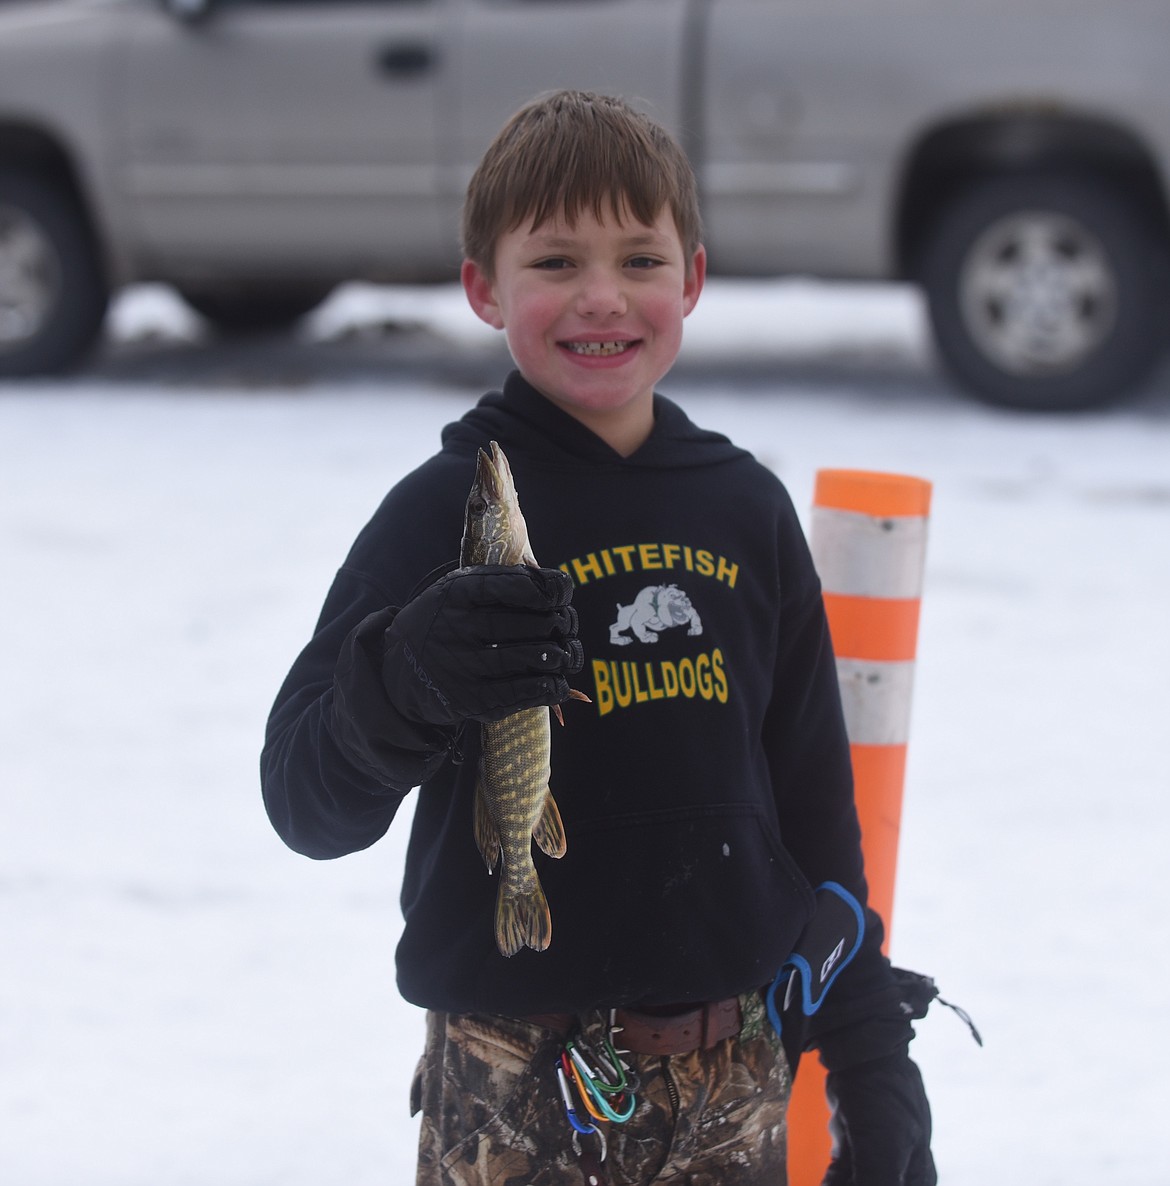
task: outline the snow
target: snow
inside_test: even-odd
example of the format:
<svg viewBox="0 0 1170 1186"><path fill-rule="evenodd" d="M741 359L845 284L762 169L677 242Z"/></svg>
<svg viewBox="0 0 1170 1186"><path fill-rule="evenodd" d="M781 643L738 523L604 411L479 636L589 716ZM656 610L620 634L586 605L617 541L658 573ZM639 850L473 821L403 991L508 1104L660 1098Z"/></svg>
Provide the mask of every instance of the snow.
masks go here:
<svg viewBox="0 0 1170 1186"><path fill-rule="evenodd" d="M405 818L371 851L319 865L285 851L263 817L255 768L267 710L350 541L390 483L434 449L440 427L461 413L505 363L499 344L449 289L343 289L290 340L251 347L209 342L205 327L164 289L133 289L111 310L109 346L80 376L0 385L0 926L0 1181L25 1186L368 1186L412 1182L416 1129L406 1094L421 1040L421 1014L397 998L392 975ZM965 399L934 375L918 300L905 289L713 282L689 324L683 362L662 386L697 419L754 448L807 508L817 468L854 467L916 474L935 483L891 954L899 964L934 974L945 996L970 1010L987 1041L980 1051L949 1011L934 1009L915 1044L935 1109L935 1153L947 1186L1071 1186L1163 1180L1160 1085L1170 1056L1162 1005L1170 978L1165 737L1170 644L1170 377L1121 408L1064 418L994 412Z"/></svg>

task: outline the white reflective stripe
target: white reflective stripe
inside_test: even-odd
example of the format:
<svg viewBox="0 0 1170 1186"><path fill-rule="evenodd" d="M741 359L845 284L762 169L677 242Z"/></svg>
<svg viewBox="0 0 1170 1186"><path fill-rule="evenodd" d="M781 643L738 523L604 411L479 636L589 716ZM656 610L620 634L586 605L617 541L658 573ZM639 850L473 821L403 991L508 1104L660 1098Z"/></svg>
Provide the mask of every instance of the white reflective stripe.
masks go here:
<svg viewBox="0 0 1170 1186"><path fill-rule="evenodd" d="M921 597L925 562L927 519L921 516L874 516L857 512L813 506L810 526L810 548L825 591L834 594L896 599L912 599Z"/></svg>
<svg viewBox="0 0 1170 1186"><path fill-rule="evenodd" d="M911 661L868 661L838 658L836 663L848 737L851 744L876 745L905 745L908 740L911 697L915 663Z"/></svg>

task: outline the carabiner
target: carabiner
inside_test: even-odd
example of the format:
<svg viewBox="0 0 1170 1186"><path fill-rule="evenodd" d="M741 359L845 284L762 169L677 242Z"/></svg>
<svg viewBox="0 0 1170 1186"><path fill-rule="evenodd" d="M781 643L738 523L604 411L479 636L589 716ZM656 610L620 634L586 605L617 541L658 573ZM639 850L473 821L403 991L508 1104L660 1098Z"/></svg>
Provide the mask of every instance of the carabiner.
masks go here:
<svg viewBox="0 0 1170 1186"><path fill-rule="evenodd" d="M598 1137L601 1145L600 1161L604 1162L607 1155L607 1143L604 1131L595 1127L588 1131L595 1133ZM572 1145L575 1155L579 1158L582 1154L580 1138L578 1131L574 1131L572 1138Z"/></svg>
<svg viewBox="0 0 1170 1186"><path fill-rule="evenodd" d="M602 1042L605 1051L604 1055L580 1037L574 1042L567 1043L566 1047L598 1090L614 1095L623 1093L631 1086L626 1067L618 1055L609 1037L603 1037ZM596 1066L592 1069L585 1063L584 1056L575 1054L578 1048L588 1052Z"/></svg>
<svg viewBox="0 0 1170 1186"><path fill-rule="evenodd" d="M564 1070L559 1064L556 1071L566 1115L574 1131L573 1138L574 1146L579 1155L579 1146L578 1135L596 1133L601 1135L604 1150L604 1136L596 1125L591 1123L585 1124L581 1122L572 1103L571 1094Z"/></svg>
<svg viewBox="0 0 1170 1186"><path fill-rule="evenodd" d="M636 1107L636 1098L632 1095L626 1097L619 1091L615 1093L611 1088L608 1093L615 1095L614 1103L620 1108L624 1104L624 1108L621 1112L610 1106L606 1098L606 1089L595 1079L583 1057L571 1043L565 1047L571 1059L570 1068L585 1107L595 1118L608 1120L615 1123L624 1123L630 1119Z"/></svg>

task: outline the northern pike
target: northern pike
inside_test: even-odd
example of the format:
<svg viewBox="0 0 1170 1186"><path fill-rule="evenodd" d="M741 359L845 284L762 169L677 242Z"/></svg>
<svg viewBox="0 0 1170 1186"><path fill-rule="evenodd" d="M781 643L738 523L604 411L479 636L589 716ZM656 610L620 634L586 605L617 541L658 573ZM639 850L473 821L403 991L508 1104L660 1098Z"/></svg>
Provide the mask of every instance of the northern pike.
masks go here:
<svg viewBox="0 0 1170 1186"><path fill-rule="evenodd" d="M500 953L509 958L525 945L540 952L551 942L551 913L532 858L532 840L550 857L561 858L566 851L566 838L560 814L549 787L551 742L550 709L541 707L520 710L495 723L484 723L475 800L475 840L490 873L502 863L495 913L495 938ZM475 477L467 500L460 563L464 567L489 564L537 566L507 458L494 440L489 451L479 450ZM573 698L588 699L582 693L572 692ZM559 704L552 711L560 718Z"/></svg>

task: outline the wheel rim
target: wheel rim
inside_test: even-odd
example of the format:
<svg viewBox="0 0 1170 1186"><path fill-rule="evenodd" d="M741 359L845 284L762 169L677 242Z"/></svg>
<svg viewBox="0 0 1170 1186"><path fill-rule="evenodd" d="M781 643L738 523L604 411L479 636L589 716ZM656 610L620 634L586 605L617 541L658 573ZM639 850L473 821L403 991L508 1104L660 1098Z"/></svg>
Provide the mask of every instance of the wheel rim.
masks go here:
<svg viewBox="0 0 1170 1186"><path fill-rule="evenodd" d="M1016 375L1058 374L1072 371L1094 352L1111 331L1117 318L1117 284L1110 261L1098 239L1080 222L1052 211L1016 212L992 224L976 239L965 261L960 282L960 299L963 316L976 343L1001 369Z"/></svg>
<svg viewBox="0 0 1170 1186"><path fill-rule="evenodd" d="M53 245L37 223L20 208L0 203L0 348L18 345L36 336L47 320L60 285L60 265Z"/></svg>

